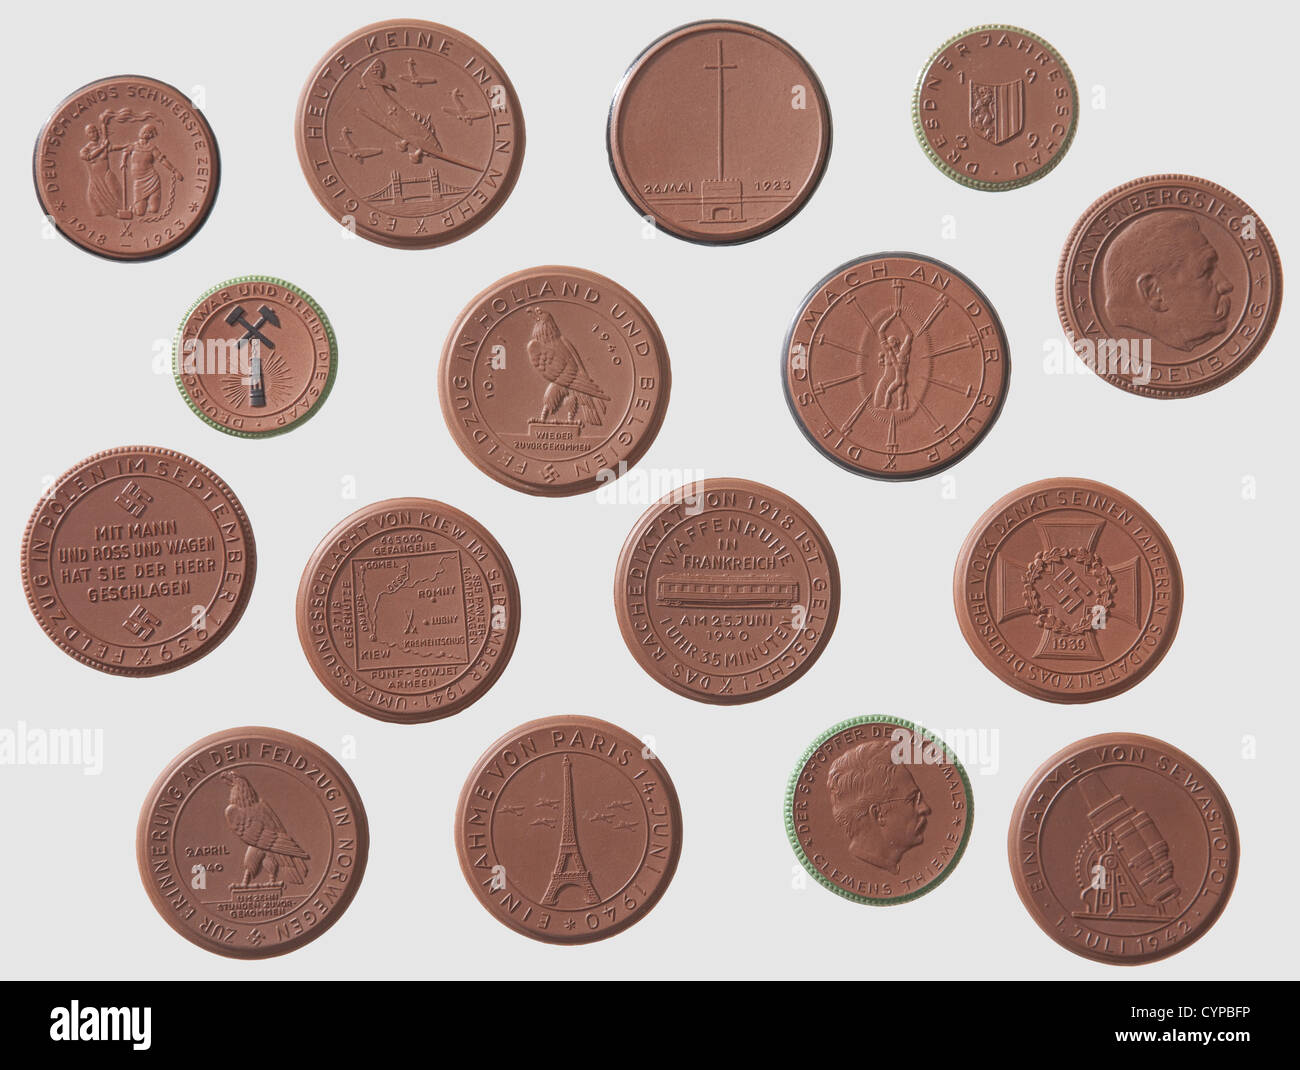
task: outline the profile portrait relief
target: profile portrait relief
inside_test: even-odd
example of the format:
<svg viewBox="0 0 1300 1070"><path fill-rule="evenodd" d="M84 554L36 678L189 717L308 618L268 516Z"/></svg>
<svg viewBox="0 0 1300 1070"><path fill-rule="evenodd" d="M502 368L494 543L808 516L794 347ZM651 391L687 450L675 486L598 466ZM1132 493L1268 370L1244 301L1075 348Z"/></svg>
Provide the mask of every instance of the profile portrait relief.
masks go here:
<svg viewBox="0 0 1300 1070"><path fill-rule="evenodd" d="M1120 229L1107 250L1101 264L1102 310L1109 325L1129 328L1184 353L1228 330L1233 285L1220 269L1218 251L1202 231L1195 216L1186 211L1156 211L1140 217Z"/></svg>
<svg viewBox="0 0 1300 1070"><path fill-rule="evenodd" d="M831 764L826 781L835 820L846 833L852 854L864 862L896 874L905 852L923 843L928 816L932 812L908 767L894 760L895 744L886 738L862 743L845 752Z"/></svg>

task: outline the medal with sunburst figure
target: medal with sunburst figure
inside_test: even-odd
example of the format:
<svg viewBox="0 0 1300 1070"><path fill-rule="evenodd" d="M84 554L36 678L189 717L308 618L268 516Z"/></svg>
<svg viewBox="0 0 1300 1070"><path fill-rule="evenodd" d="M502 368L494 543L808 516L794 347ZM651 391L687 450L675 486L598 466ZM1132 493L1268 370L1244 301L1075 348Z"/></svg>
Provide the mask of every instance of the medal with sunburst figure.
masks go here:
<svg viewBox="0 0 1300 1070"><path fill-rule="evenodd" d="M177 335L174 354L174 375L182 396L199 417L222 432L243 437L264 437L295 428L316 412L330 392L336 371L337 347L332 327L320 306L304 291L283 280L262 276L246 276L228 280L204 293L190 309Z"/></svg>
<svg viewBox="0 0 1300 1070"><path fill-rule="evenodd" d="M246 374L241 371L230 372L222 378L221 391L231 408L242 410L263 408L275 410L281 409L293 400L292 377L288 362L276 353L271 355L253 358L249 363L249 369Z"/></svg>

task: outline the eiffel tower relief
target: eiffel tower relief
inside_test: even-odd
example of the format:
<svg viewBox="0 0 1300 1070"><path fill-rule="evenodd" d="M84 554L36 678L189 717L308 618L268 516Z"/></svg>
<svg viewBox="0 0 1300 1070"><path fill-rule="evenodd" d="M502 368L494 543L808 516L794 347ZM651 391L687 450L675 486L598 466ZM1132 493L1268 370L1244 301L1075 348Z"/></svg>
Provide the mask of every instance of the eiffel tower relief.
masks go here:
<svg viewBox="0 0 1300 1070"><path fill-rule="evenodd" d="M561 829L559 847L555 868L547 888L541 899L543 905L554 906L561 891L571 886L581 889L587 904L594 905L600 901L578 844L574 809L571 758L566 754L562 759L563 788Z"/></svg>

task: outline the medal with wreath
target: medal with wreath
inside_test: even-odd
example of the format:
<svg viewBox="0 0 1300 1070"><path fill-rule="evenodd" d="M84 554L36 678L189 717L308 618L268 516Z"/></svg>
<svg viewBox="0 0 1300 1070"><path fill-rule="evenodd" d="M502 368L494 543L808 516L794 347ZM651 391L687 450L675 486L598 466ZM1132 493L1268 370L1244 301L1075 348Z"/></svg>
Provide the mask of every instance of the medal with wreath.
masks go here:
<svg viewBox="0 0 1300 1070"><path fill-rule="evenodd" d="M1024 591L1027 608L1035 616L1038 627L1062 635L1081 635L1093 629L1092 613L1086 612L1074 622L1061 618L1052 610L1044 606L1035 583L1049 571L1071 560L1092 579L1096 594L1094 605L1102 607L1104 620L1114 606L1116 581L1097 553L1084 547L1066 549L1054 546L1038 552L1026 570Z"/></svg>

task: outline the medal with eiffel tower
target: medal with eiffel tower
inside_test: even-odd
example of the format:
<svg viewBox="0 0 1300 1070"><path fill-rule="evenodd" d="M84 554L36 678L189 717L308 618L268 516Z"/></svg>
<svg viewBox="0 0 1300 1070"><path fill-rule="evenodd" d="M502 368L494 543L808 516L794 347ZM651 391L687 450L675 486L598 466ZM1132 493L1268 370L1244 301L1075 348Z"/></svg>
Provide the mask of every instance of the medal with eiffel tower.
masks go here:
<svg viewBox="0 0 1300 1070"><path fill-rule="evenodd" d="M582 895L586 904L597 904L600 900L578 843L575 823L571 758L566 754L562 759L563 783L561 831L558 851L554 871L540 902L553 907L557 902L561 892L570 887L576 888Z"/></svg>
<svg viewBox="0 0 1300 1070"><path fill-rule="evenodd" d="M622 728L590 717L553 717L525 724L506 735L484 754L467 780L458 806L456 835L462 870L478 898L501 922L530 937L553 943L580 943L609 937L639 920L657 901L673 876L681 843L681 821L678 800L664 767L643 742Z"/></svg>
<svg viewBox="0 0 1300 1070"><path fill-rule="evenodd" d="M1149 514L1125 494L1103 484L1074 478L1046 480L1020 488L992 506L968 536L957 563L953 592L960 626L972 650L998 677L1027 694L1057 702L1086 702L1119 694L1145 677L1164 656L1176 632L1182 605L1182 575L1167 536Z"/></svg>

